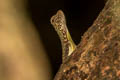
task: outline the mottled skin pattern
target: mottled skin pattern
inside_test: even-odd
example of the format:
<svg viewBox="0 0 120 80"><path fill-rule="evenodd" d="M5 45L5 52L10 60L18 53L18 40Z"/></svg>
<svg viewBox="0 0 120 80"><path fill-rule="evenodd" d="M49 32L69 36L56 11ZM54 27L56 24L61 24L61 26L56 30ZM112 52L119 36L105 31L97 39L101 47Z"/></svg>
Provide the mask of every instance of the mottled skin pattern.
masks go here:
<svg viewBox="0 0 120 80"><path fill-rule="evenodd" d="M65 17L63 12L60 10L53 16L52 15L51 21L50 19L51 23L57 32L60 38L62 45L62 51L63 57L62 55L63 60L63 64L75 49L76 47L76 46L73 41L67 28L66 23Z"/></svg>
<svg viewBox="0 0 120 80"><path fill-rule="evenodd" d="M107 0L107 2L104 8L101 12L98 17L93 24L83 36L81 41L80 43L75 50L68 59L67 61L62 64L57 74L54 79L55 80L120 80L120 0Z"/></svg>

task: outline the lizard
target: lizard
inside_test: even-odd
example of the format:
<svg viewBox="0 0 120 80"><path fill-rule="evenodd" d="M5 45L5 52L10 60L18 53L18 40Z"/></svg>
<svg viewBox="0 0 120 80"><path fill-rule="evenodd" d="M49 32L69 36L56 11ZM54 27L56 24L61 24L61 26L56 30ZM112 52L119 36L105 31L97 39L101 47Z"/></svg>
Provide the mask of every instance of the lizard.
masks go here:
<svg viewBox="0 0 120 80"><path fill-rule="evenodd" d="M76 47L76 45L72 39L67 27L66 23L66 19L64 14L62 10L58 10L56 14L51 17L50 21L56 31L57 32L61 42L62 46L62 62L64 63L66 60L72 53L75 49Z"/></svg>

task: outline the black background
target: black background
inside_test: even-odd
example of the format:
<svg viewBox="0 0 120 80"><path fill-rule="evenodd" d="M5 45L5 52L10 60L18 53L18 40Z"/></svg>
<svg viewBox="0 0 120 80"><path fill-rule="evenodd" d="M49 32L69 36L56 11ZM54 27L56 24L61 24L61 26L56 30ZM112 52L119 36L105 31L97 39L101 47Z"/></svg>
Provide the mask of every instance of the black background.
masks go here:
<svg viewBox="0 0 120 80"><path fill-rule="evenodd" d="M86 30L91 26L93 22L97 17L99 13L103 8L105 4L104 5L105 1L103 0L28 0L28 6L29 14L32 20L36 26L37 31L38 31L43 43L49 57L49 59L51 63L52 67L53 75L54 76L59 68L59 67L61 63L61 53L62 55L61 44L59 38L57 34L50 23L50 17L56 13L59 9L63 10L66 16L67 21L67 25L72 37L76 44L80 43L81 37Z"/></svg>

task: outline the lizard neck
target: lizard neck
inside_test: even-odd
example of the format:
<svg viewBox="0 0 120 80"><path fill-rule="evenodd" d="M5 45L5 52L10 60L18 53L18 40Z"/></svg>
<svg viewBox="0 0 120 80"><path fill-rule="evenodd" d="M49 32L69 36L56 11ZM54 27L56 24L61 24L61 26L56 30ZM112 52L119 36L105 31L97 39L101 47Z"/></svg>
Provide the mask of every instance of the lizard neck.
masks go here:
<svg viewBox="0 0 120 80"><path fill-rule="evenodd" d="M71 55L74 50L75 50L76 46L72 39L68 30L67 28L66 36L63 40L61 35L60 41L61 39L62 49L63 56L62 59L63 57L63 62ZM59 34L59 36L60 36L60 35ZM65 36L65 35L64 34L64 36Z"/></svg>

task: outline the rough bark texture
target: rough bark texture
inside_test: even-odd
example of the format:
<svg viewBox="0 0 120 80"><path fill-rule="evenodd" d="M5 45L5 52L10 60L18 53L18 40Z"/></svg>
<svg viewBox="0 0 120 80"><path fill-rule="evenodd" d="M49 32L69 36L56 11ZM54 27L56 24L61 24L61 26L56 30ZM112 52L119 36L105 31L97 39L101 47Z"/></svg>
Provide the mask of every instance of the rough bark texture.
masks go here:
<svg viewBox="0 0 120 80"><path fill-rule="evenodd" d="M108 0L104 8L101 12L98 17L93 24L83 36L81 41L79 45L78 45L76 49L69 58L66 62L61 65L60 69L55 77L55 79L53 80L120 80L120 0Z"/></svg>

